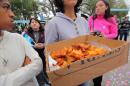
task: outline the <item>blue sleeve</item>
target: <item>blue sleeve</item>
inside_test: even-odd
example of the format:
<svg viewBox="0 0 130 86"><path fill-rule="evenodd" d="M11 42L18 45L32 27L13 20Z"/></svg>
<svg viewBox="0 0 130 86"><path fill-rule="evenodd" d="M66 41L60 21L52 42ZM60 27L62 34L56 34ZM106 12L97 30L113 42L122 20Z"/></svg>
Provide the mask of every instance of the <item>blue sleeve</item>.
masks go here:
<svg viewBox="0 0 130 86"><path fill-rule="evenodd" d="M35 43L34 42L34 41L29 35L25 33L23 36L31 45L33 47Z"/></svg>

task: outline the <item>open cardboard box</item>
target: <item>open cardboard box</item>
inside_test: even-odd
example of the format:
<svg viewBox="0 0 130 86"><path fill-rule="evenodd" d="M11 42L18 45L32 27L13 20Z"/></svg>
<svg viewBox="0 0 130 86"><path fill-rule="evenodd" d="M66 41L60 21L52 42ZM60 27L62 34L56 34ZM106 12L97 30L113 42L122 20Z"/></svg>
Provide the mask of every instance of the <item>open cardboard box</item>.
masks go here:
<svg viewBox="0 0 130 86"><path fill-rule="evenodd" d="M116 40L112 40L99 37L88 35L84 35L86 36L81 36L73 39L67 40L62 41L47 45L45 50L46 58L48 58L49 53L56 50L62 49L64 47L71 46L72 44L88 42L95 42L106 45L112 49L110 52L105 54L106 55L98 56L99 57L95 60L93 59L87 60L89 59L85 59L74 62L70 65L65 68L57 69L59 70L50 71L49 65L47 65L47 72L49 76L49 80L51 81L52 85L53 86L76 86L84 82L92 79L110 71L114 69L127 63L128 63L128 55L129 43L124 41ZM47 64L49 64L48 59L47 60Z"/></svg>

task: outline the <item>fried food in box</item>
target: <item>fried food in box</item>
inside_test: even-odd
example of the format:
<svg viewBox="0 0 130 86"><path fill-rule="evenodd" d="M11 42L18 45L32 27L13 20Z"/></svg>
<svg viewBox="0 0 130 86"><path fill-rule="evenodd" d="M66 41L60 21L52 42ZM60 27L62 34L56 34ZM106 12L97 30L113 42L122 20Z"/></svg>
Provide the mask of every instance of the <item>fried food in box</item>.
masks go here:
<svg viewBox="0 0 130 86"><path fill-rule="evenodd" d="M66 56L67 50L66 49L62 49L62 50L55 51L52 53L51 54L52 58L55 59L59 58L64 57Z"/></svg>
<svg viewBox="0 0 130 86"><path fill-rule="evenodd" d="M52 58L57 61L57 65L61 67L65 67L73 62L78 61L76 60L80 60L86 58L92 58L93 56L102 55L106 53L108 51L102 48L99 48L95 46L88 43L78 43L80 44L76 44L69 47L66 47L60 50L54 51L51 53Z"/></svg>

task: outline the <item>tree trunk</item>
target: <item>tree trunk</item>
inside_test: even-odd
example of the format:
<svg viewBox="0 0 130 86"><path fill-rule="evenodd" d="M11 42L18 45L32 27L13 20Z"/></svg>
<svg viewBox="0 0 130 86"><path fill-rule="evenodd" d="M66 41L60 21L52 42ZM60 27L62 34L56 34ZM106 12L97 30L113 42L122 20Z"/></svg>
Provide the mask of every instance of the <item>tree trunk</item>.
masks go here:
<svg viewBox="0 0 130 86"><path fill-rule="evenodd" d="M50 3L52 10L54 17L56 14L56 12L54 8L54 4L53 1L49 0L48 0Z"/></svg>

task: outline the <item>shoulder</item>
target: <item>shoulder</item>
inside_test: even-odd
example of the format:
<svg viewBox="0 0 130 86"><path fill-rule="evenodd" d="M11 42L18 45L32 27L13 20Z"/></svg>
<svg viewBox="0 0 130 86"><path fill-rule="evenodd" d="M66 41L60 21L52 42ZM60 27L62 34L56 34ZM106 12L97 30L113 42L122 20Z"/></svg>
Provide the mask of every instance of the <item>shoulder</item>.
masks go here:
<svg viewBox="0 0 130 86"><path fill-rule="evenodd" d="M116 21L116 20L114 16L112 17L111 17L107 19L110 23L114 23L115 25Z"/></svg>
<svg viewBox="0 0 130 86"><path fill-rule="evenodd" d="M111 17L107 19L109 20L107 21L116 21L115 17Z"/></svg>
<svg viewBox="0 0 130 86"><path fill-rule="evenodd" d="M4 34L8 37L10 37L14 39L17 38L21 37L23 36L17 33L13 33L6 31L4 31Z"/></svg>
<svg viewBox="0 0 130 86"><path fill-rule="evenodd" d="M90 16L88 20L89 22L93 20L93 16Z"/></svg>
<svg viewBox="0 0 130 86"><path fill-rule="evenodd" d="M59 20L59 18L55 16L56 17L54 17L50 20L47 22L45 26L48 25L55 25Z"/></svg>
<svg viewBox="0 0 130 86"><path fill-rule="evenodd" d="M54 30L56 28L57 22L56 18L55 17L53 18L46 23L45 28L45 33L47 31Z"/></svg>
<svg viewBox="0 0 130 86"><path fill-rule="evenodd" d="M17 38L21 38L23 36L20 34L16 33L12 33L13 36Z"/></svg>
<svg viewBox="0 0 130 86"><path fill-rule="evenodd" d="M16 33L10 33L9 31L10 35L11 38L16 40L17 41L21 41L25 38L20 34Z"/></svg>
<svg viewBox="0 0 130 86"><path fill-rule="evenodd" d="M90 16L89 19L92 19L93 17L94 16Z"/></svg>
<svg viewBox="0 0 130 86"><path fill-rule="evenodd" d="M52 23L59 22L59 21L64 19L63 17L64 15L62 13L62 18L60 13L57 13L52 19L48 21L48 23Z"/></svg>
<svg viewBox="0 0 130 86"><path fill-rule="evenodd" d="M23 43L24 39L22 35L17 33L13 33L5 31L4 34L5 32L5 38L9 40L9 41L13 41L14 43L18 43L19 44Z"/></svg>

